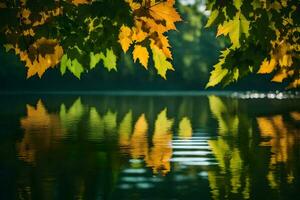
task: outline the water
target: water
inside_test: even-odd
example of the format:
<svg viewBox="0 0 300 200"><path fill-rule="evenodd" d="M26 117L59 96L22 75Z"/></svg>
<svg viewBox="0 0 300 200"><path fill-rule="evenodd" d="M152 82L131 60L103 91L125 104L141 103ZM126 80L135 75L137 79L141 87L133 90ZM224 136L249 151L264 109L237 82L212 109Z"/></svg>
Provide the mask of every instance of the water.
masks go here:
<svg viewBox="0 0 300 200"><path fill-rule="evenodd" d="M138 94L116 95L110 93L99 95L82 95L70 94L66 95L60 94L1 95L0 104L0 199L145 199L282 199L293 199L300 196L300 100L296 98L245 98L245 94L231 96L201 95L196 96L172 93L171 95ZM255 95L253 97L267 97L268 95Z"/></svg>

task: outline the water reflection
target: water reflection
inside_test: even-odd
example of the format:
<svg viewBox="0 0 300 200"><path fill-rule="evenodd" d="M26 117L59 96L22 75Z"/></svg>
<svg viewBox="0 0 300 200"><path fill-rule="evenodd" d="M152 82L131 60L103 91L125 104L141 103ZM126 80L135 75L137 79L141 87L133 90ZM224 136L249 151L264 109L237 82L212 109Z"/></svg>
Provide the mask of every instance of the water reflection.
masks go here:
<svg viewBox="0 0 300 200"><path fill-rule="evenodd" d="M220 199L262 199L267 194L269 198L288 199L289 195L300 193L295 189L299 186L300 130L300 109L298 100L245 100L215 96L205 97L141 97L137 98L123 97L89 97L73 98L54 103L47 98L26 105L26 115L19 114L18 121L22 133L20 139L14 142L18 163L12 164L7 160L12 160L14 155L5 155L1 153L2 162L17 174L14 179L16 186L15 197L29 198L33 195L40 199L48 195L53 198L112 199L144 199L157 192L157 198L193 199L197 197ZM168 189L173 184L173 190ZM287 196L278 195L279 192Z"/></svg>

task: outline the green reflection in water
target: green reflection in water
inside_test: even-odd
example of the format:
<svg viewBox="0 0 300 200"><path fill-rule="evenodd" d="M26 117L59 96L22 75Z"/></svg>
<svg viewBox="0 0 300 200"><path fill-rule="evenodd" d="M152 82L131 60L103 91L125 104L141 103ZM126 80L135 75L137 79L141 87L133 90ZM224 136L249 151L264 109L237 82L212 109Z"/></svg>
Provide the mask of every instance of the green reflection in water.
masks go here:
<svg viewBox="0 0 300 200"><path fill-rule="evenodd" d="M33 197L54 199L58 198L107 199L121 199L146 198L157 192L158 198L176 198L180 199L202 197L217 199L261 199L266 197L277 199L289 199L290 195L295 195L299 193L296 189L299 184L299 137L300 109L297 100L245 100L214 96L202 97L83 97L71 100L67 99L53 104L48 98L29 104L24 101L26 109L25 115L17 114L22 134L20 139L13 141L17 155L1 155L3 162L18 174L14 179L16 187L15 195L25 198ZM14 164L7 162L15 156L18 161ZM1 114L2 120L7 120ZM170 192L170 185L174 186Z"/></svg>

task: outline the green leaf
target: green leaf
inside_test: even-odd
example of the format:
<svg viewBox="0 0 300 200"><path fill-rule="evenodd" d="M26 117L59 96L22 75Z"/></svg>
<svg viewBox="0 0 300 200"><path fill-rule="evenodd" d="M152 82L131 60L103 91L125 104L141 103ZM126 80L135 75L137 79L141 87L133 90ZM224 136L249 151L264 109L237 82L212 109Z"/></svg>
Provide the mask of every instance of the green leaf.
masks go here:
<svg viewBox="0 0 300 200"><path fill-rule="evenodd" d="M167 59L167 58L161 49L160 49L154 45L153 45L151 49L152 49L154 64L154 65L157 70L159 75L166 79L166 74L167 70L174 70L173 66L172 65Z"/></svg>
<svg viewBox="0 0 300 200"><path fill-rule="evenodd" d="M69 64L68 68L79 80L81 76L81 74L84 70L84 69L80 63L79 63L77 59L73 59L75 60L72 60L72 65L70 66Z"/></svg>
<svg viewBox="0 0 300 200"><path fill-rule="evenodd" d="M90 69L92 69L98 64L101 59L101 54L94 54L92 51L90 54Z"/></svg>
<svg viewBox="0 0 300 200"><path fill-rule="evenodd" d="M79 63L77 59L75 59L71 61L65 53L62 58L61 60L60 69L62 75L64 75L67 69L79 79L80 79L81 74L84 70L84 69L80 63Z"/></svg>
<svg viewBox="0 0 300 200"><path fill-rule="evenodd" d="M2 46L4 46L6 52L8 52L15 47L11 44L6 44Z"/></svg>
<svg viewBox="0 0 300 200"><path fill-rule="evenodd" d="M206 88L215 86L215 85L219 84L222 80L227 74L228 73L228 69L223 69L221 65L218 64L214 66L214 70L211 73L211 75L209 81L206 86Z"/></svg>
<svg viewBox="0 0 300 200"><path fill-rule="evenodd" d="M249 37L249 29L250 23L244 16L244 15L239 12L238 12L235 17L231 20L224 22L223 25L219 26L217 36L222 35L229 35L230 39L231 39L232 45L233 48L237 48L240 47L240 38L242 34L245 34L246 37Z"/></svg>
<svg viewBox="0 0 300 200"><path fill-rule="evenodd" d="M217 10L213 10L210 15L208 19L207 24L206 23L205 28L207 28L211 26L214 22L218 16L219 15L219 11Z"/></svg>
<svg viewBox="0 0 300 200"><path fill-rule="evenodd" d="M219 84L228 73L228 69L225 69L222 67L225 62L226 58L230 51L230 49L225 49L227 50L222 51L222 53L219 60L219 64L218 62L215 66L214 64L214 69L211 73L211 75L209 81L206 86L206 88L215 86L215 85Z"/></svg>
<svg viewBox="0 0 300 200"><path fill-rule="evenodd" d="M67 56L66 54L64 55L63 56L61 60L60 67L61 74L64 75L66 71L68 65L70 65L69 61L70 63L70 61Z"/></svg>
<svg viewBox="0 0 300 200"><path fill-rule="evenodd" d="M233 73L233 78L236 82L238 80L239 76L239 68L235 67L237 68L234 68Z"/></svg>
<svg viewBox="0 0 300 200"><path fill-rule="evenodd" d="M234 0L233 3L235 7L239 10L240 10L242 4L242 0Z"/></svg>
<svg viewBox="0 0 300 200"><path fill-rule="evenodd" d="M102 52L99 57L103 60L104 66L104 67L108 69L108 71L111 71L112 69L117 71L117 67L116 69L117 63L117 58L113 51L113 50L110 49L106 49L106 54L105 56Z"/></svg>

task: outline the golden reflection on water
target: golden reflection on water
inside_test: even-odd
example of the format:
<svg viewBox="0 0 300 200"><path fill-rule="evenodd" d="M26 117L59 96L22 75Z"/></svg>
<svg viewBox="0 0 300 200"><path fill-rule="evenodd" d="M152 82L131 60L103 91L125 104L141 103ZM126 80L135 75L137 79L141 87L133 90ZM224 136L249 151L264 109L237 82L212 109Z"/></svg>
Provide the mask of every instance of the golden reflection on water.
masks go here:
<svg viewBox="0 0 300 200"><path fill-rule="evenodd" d="M283 115L276 115L269 117L258 117L257 121L261 136L265 138L265 141L261 142L260 146L266 146L271 148L271 156L269 166L269 171L267 176L269 183L272 188L277 188L280 183L280 177L277 176L276 171L277 164L283 163L287 163L287 173L285 178L288 184L293 183L294 178L294 174L290 165L295 160L294 149L295 145L297 145L297 140L298 142L300 137L299 134L299 130L295 127L288 127L284 120ZM293 119L297 121L300 113L296 112L291 112L290 115Z"/></svg>
<svg viewBox="0 0 300 200"><path fill-rule="evenodd" d="M17 145L17 151L20 158L28 163L35 164L39 152L47 153L47 149L53 148L64 138L74 137L80 124L84 123L83 133L86 133L87 140L98 141L113 135L117 137L118 146L123 154L127 154L133 159L142 159L147 167L151 168L154 174L166 175L171 172L172 158L174 151L172 143L174 137L187 142L192 141L194 132L192 122L189 116L181 115L177 120L176 116L169 117L167 108L160 110L152 122L145 112L137 114L130 108L123 116L119 116L118 112L108 109L102 114L94 107L85 106L79 98L68 108L62 103L58 113L49 113L40 99L35 106L27 105L27 116L20 119L20 124L25 133L22 139ZM253 156L260 148L269 147L271 152L266 178L271 188L277 188L281 185L280 178L277 173L277 164L285 163L287 174L285 178L287 183L291 184L295 178L293 170L294 150L295 146L299 140L296 127L290 126L285 121L283 115L260 116L253 119L243 114L238 112L239 104L237 99L226 101L216 96L208 96L208 102L212 118L217 121L217 137L208 137L206 141L211 152L217 163L217 168L209 166L205 168L213 199L228 197L232 194L240 194L240 198L246 199L250 198L251 180L252 175L249 166L249 156ZM262 140L257 148L253 143L253 123L257 123L258 130ZM300 121L300 113L295 111L289 113L290 118L295 121ZM240 144L241 137L247 142ZM87 122L82 122L87 118Z"/></svg>
<svg viewBox="0 0 300 200"><path fill-rule="evenodd" d="M53 140L59 140L64 134L64 129L61 128L61 122L59 116L56 114L49 114L45 107L40 99L37 103L36 107L31 106L27 104L27 117L20 119L21 126L24 130L24 136L21 142L17 143L17 150L19 153L19 157L25 161L31 163L35 163L35 156L41 148L44 149L49 149L54 145Z"/></svg>

